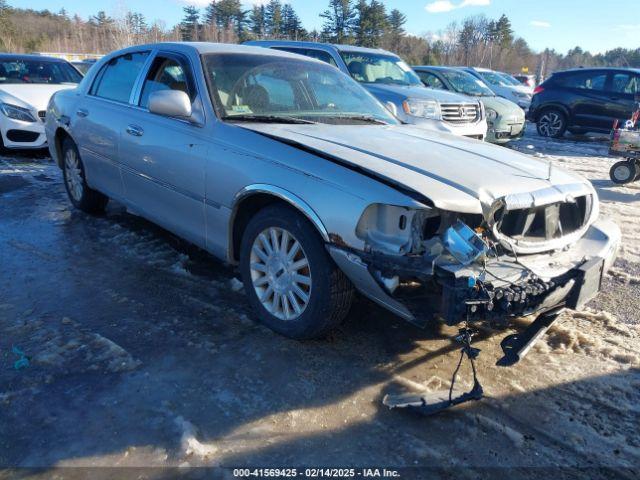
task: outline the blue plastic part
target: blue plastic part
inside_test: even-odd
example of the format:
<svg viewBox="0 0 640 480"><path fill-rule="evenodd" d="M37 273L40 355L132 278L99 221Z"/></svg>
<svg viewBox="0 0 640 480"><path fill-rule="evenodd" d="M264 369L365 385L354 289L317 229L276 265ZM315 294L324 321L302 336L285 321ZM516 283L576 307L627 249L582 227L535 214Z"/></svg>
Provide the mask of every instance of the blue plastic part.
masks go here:
<svg viewBox="0 0 640 480"><path fill-rule="evenodd" d="M459 220L444 232L443 237L444 245L448 252L459 262L464 265L470 264L487 252L488 248L482 239L473 230L460 220Z"/></svg>

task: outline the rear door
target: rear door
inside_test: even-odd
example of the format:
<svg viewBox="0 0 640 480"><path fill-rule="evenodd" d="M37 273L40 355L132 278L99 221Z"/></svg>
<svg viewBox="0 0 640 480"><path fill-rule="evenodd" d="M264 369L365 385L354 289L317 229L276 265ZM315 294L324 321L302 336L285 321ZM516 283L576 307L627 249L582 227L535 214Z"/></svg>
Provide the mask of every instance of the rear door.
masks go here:
<svg viewBox="0 0 640 480"><path fill-rule="evenodd" d="M605 88L607 83L608 71L604 70L584 70L561 75L557 77L554 82L557 88L564 91L563 99L571 111L573 119L572 125L605 130L611 127L609 112L609 95Z"/></svg>
<svg viewBox="0 0 640 480"><path fill-rule="evenodd" d="M138 89L136 104L121 127L121 150L123 178L127 203L147 218L201 247L205 247L205 169L208 144L202 132L204 117L201 100L194 77L194 69L188 57L178 53L161 51L155 56ZM149 96L158 90L179 90L187 93L192 103L192 119L171 118L151 113L148 109Z"/></svg>
<svg viewBox="0 0 640 480"><path fill-rule="evenodd" d="M622 123L629 119L636 108L635 96L640 93L640 75L634 72L612 71L607 85L607 89L609 96L608 115L612 124L615 119Z"/></svg>
<svg viewBox="0 0 640 480"><path fill-rule="evenodd" d="M101 68L89 91L78 104L72 126L75 141L78 145L85 167L87 181L90 186L116 199L122 199L124 192L120 166L119 141L121 128L125 123L130 110L130 101L135 83L149 55L148 51L130 53L114 58Z"/></svg>

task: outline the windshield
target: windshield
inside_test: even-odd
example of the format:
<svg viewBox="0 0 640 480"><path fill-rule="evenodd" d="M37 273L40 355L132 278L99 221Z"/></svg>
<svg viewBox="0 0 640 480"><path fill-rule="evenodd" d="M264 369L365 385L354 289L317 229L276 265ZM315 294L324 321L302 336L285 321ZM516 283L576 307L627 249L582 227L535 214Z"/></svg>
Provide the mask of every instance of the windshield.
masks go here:
<svg viewBox="0 0 640 480"><path fill-rule="evenodd" d="M82 75L70 65L65 62L55 62L44 60L17 60L0 60L0 84L78 84L82 79Z"/></svg>
<svg viewBox="0 0 640 480"><path fill-rule="evenodd" d="M409 86L422 86L422 82L415 72L403 61L398 57L390 55L346 51L342 51L341 55L352 77L359 82L364 83L376 83Z"/></svg>
<svg viewBox="0 0 640 480"><path fill-rule="evenodd" d="M494 92L481 80L467 72L455 70L443 70L441 73L451 84L454 90L457 92L469 95L478 96L495 96Z"/></svg>
<svg viewBox="0 0 640 480"><path fill-rule="evenodd" d="M283 123L302 122L316 122L336 124L384 123L393 124L399 123L379 102L357 83L334 67L320 62L268 55L242 54L211 54L203 56L203 63L212 96L222 111L222 119L242 121L260 120Z"/></svg>
<svg viewBox="0 0 640 480"><path fill-rule="evenodd" d="M496 72L488 71L480 71L478 72L485 82L486 82L490 85L497 86L510 86L510 83L501 75Z"/></svg>
<svg viewBox="0 0 640 480"><path fill-rule="evenodd" d="M523 85L519 81L510 75L506 73L500 73L501 77L504 78L508 85L519 86Z"/></svg>

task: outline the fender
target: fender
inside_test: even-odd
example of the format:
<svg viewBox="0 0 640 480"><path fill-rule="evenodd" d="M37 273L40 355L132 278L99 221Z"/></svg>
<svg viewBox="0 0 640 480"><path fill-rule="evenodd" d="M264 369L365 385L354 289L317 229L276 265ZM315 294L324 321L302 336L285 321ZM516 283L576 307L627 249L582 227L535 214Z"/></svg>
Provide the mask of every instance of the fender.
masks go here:
<svg viewBox="0 0 640 480"><path fill-rule="evenodd" d="M269 184L251 184L243 188L234 196L231 215L230 215L228 232L229 238L229 244L228 259L234 259L233 244L234 226L238 210L243 201L252 196L260 194L266 194L275 197L284 201L293 207L305 216L314 226L325 242L330 243L330 237L328 231L319 216L311 207L308 203L295 194L285 189Z"/></svg>

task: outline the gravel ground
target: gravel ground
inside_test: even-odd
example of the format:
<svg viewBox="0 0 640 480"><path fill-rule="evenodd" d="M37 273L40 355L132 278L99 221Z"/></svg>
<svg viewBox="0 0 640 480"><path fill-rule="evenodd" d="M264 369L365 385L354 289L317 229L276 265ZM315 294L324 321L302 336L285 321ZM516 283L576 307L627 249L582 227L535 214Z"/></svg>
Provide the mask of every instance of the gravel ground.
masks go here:
<svg viewBox="0 0 640 480"><path fill-rule="evenodd" d="M111 204L105 217L91 217L70 208L58 170L45 155L0 156L0 466L45 468L41 471L5 470L0 476L50 478L53 467L302 466L373 466L406 467L402 478L422 478L455 467L455 477L509 476L537 478L543 473L560 477L638 478L640 474L640 324L640 254L637 186L614 187L607 175L606 141L599 137L542 140L531 131L514 148L581 172L593 181L603 201L602 213L621 220L625 246L612 274L605 278L603 291L586 312L567 312L520 364L509 368L495 367L501 338L515 330L483 332L476 344L482 349L478 370L488 397L429 419L386 409L380 402L385 393L446 388L459 353L450 338L457 330L439 325L421 331L363 300L355 306L346 324L330 338L321 341L297 342L280 337L252 322L242 291L235 291L235 272L119 206ZM131 470L92 470L90 477L124 478ZM56 470L60 478L81 477L83 470ZM168 470L147 470L145 478L165 478ZM21 353L25 353L30 365L15 369ZM469 371L462 371L462 384L469 386Z"/></svg>

